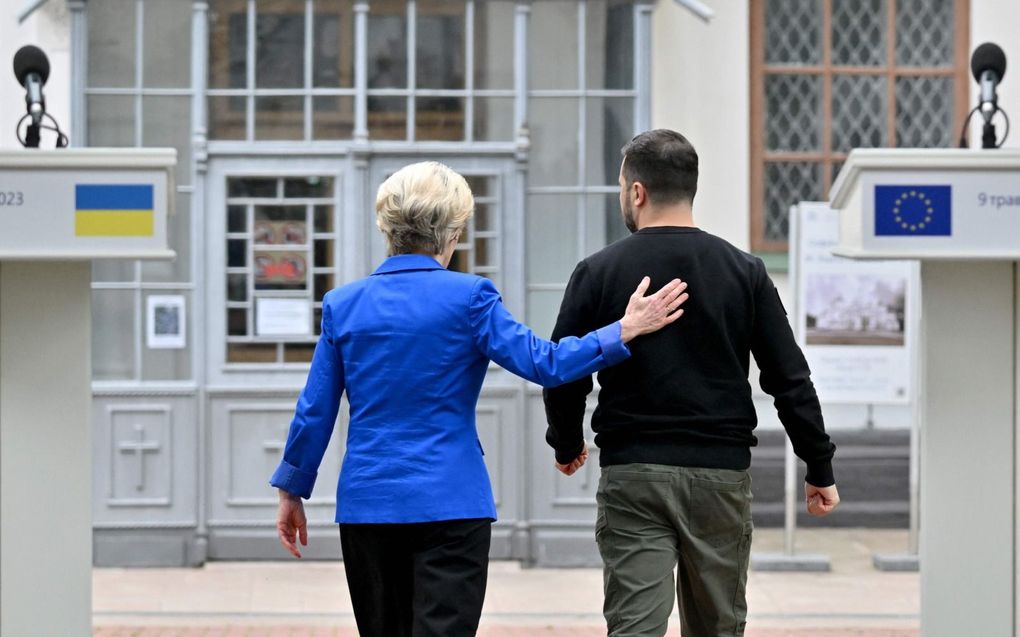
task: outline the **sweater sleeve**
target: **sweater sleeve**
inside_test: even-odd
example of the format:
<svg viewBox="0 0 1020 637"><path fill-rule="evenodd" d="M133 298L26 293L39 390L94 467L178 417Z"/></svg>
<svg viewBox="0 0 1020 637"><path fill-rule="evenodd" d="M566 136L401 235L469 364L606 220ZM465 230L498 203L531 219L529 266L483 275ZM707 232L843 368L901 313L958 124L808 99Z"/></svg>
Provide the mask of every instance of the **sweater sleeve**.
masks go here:
<svg viewBox="0 0 1020 637"><path fill-rule="evenodd" d="M573 382L544 390L543 395L548 425L546 436L547 443L554 449L557 463L568 464L580 454L584 445L583 426L587 397L593 388L592 376L588 375ZM575 268L566 288L552 336L552 340L557 342L566 337L579 336L588 332L595 314L596 298L591 292L590 274L583 260Z"/></svg>
<svg viewBox="0 0 1020 637"><path fill-rule="evenodd" d="M762 262L758 259L755 263L755 313L751 344L751 349L760 370L760 384L763 390L772 396L780 419L792 443L796 455L807 464L806 482L817 487L831 486L835 483L832 466L835 447L826 432L819 402L805 357L795 339L777 289L769 277Z"/></svg>

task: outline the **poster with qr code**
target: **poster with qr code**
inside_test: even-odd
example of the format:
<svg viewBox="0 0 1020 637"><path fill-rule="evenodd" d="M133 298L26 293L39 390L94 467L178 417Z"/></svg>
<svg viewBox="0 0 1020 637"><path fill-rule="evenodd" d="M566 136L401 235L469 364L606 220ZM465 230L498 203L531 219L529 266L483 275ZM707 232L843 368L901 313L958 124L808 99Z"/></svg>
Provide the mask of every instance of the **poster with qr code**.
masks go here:
<svg viewBox="0 0 1020 637"><path fill-rule="evenodd" d="M147 347L151 349L182 349L186 347L186 323L185 300L184 296L176 295L154 295L147 298Z"/></svg>

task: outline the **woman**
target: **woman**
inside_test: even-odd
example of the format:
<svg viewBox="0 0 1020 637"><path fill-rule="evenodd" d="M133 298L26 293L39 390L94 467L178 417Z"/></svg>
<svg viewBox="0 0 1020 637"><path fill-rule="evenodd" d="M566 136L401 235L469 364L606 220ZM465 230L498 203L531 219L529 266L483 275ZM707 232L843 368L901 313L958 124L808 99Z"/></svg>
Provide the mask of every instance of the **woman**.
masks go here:
<svg viewBox="0 0 1020 637"><path fill-rule="evenodd" d="M379 189L376 203L377 225L386 237L390 256L373 275L327 293L323 301L322 328L305 388L299 398L282 460L270 483L279 489L278 535L283 546L298 558L297 539L307 545L306 521L301 500L310 496L318 467L332 433L343 391L348 393L350 420L346 452L338 484L336 518L356 620L362 637L457 637L475 635L484 598L491 524L497 514L475 427L475 408L490 359L517 375L545 386L560 385L626 359L630 354L625 342L670 324L681 315L685 284L677 279L647 298L648 277L641 282L621 320L580 338L564 338L558 345L540 339L509 315L492 283L484 278L445 270L473 210L473 197L464 178L439 162L424 162L405 167L388 178ZM567 470L584 463L584 453Z"/></svg>

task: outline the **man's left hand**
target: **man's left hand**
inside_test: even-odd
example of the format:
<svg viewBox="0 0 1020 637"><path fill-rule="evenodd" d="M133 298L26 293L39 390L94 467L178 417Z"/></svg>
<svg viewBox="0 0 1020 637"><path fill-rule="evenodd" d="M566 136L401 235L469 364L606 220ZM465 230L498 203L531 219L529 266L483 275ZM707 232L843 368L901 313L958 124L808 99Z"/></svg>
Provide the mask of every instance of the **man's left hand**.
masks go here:
<svg viewBox="0 0 1020 637"><path fill-rule="evenodd" d="M836 486L834 485L827 487L817 487L805 482L805 493L807 509L809 514L815 517L824 517L833 511L839 505L840 500Z"/></svg>
<svg viewBox="0 0 1020 637"><path fill-rule="evenodd" d="M581 452L573 461L568 464L555 463L556 468L562 473L567 476L571 476L584 465L588 458L588 449L586 443Z"/></svg>

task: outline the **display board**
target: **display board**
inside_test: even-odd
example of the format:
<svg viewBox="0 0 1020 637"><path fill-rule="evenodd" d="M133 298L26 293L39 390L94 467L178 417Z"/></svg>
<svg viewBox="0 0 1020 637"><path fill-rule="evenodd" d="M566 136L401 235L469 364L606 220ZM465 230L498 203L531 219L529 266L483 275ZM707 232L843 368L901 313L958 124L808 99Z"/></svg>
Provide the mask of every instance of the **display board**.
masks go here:
<svg viewBox="0 0 1020 637"><path fill-rule="evenodd" d="M824 402L879 404L909 404L913 397L914 387L912 354L916 347L919 304L919 268L915 261L856 261L832 255L840 240L840 215L823 203L803 202L791 208L791 283L795 293L794 324L798 339L808 361L819 397Z"/></svg>

